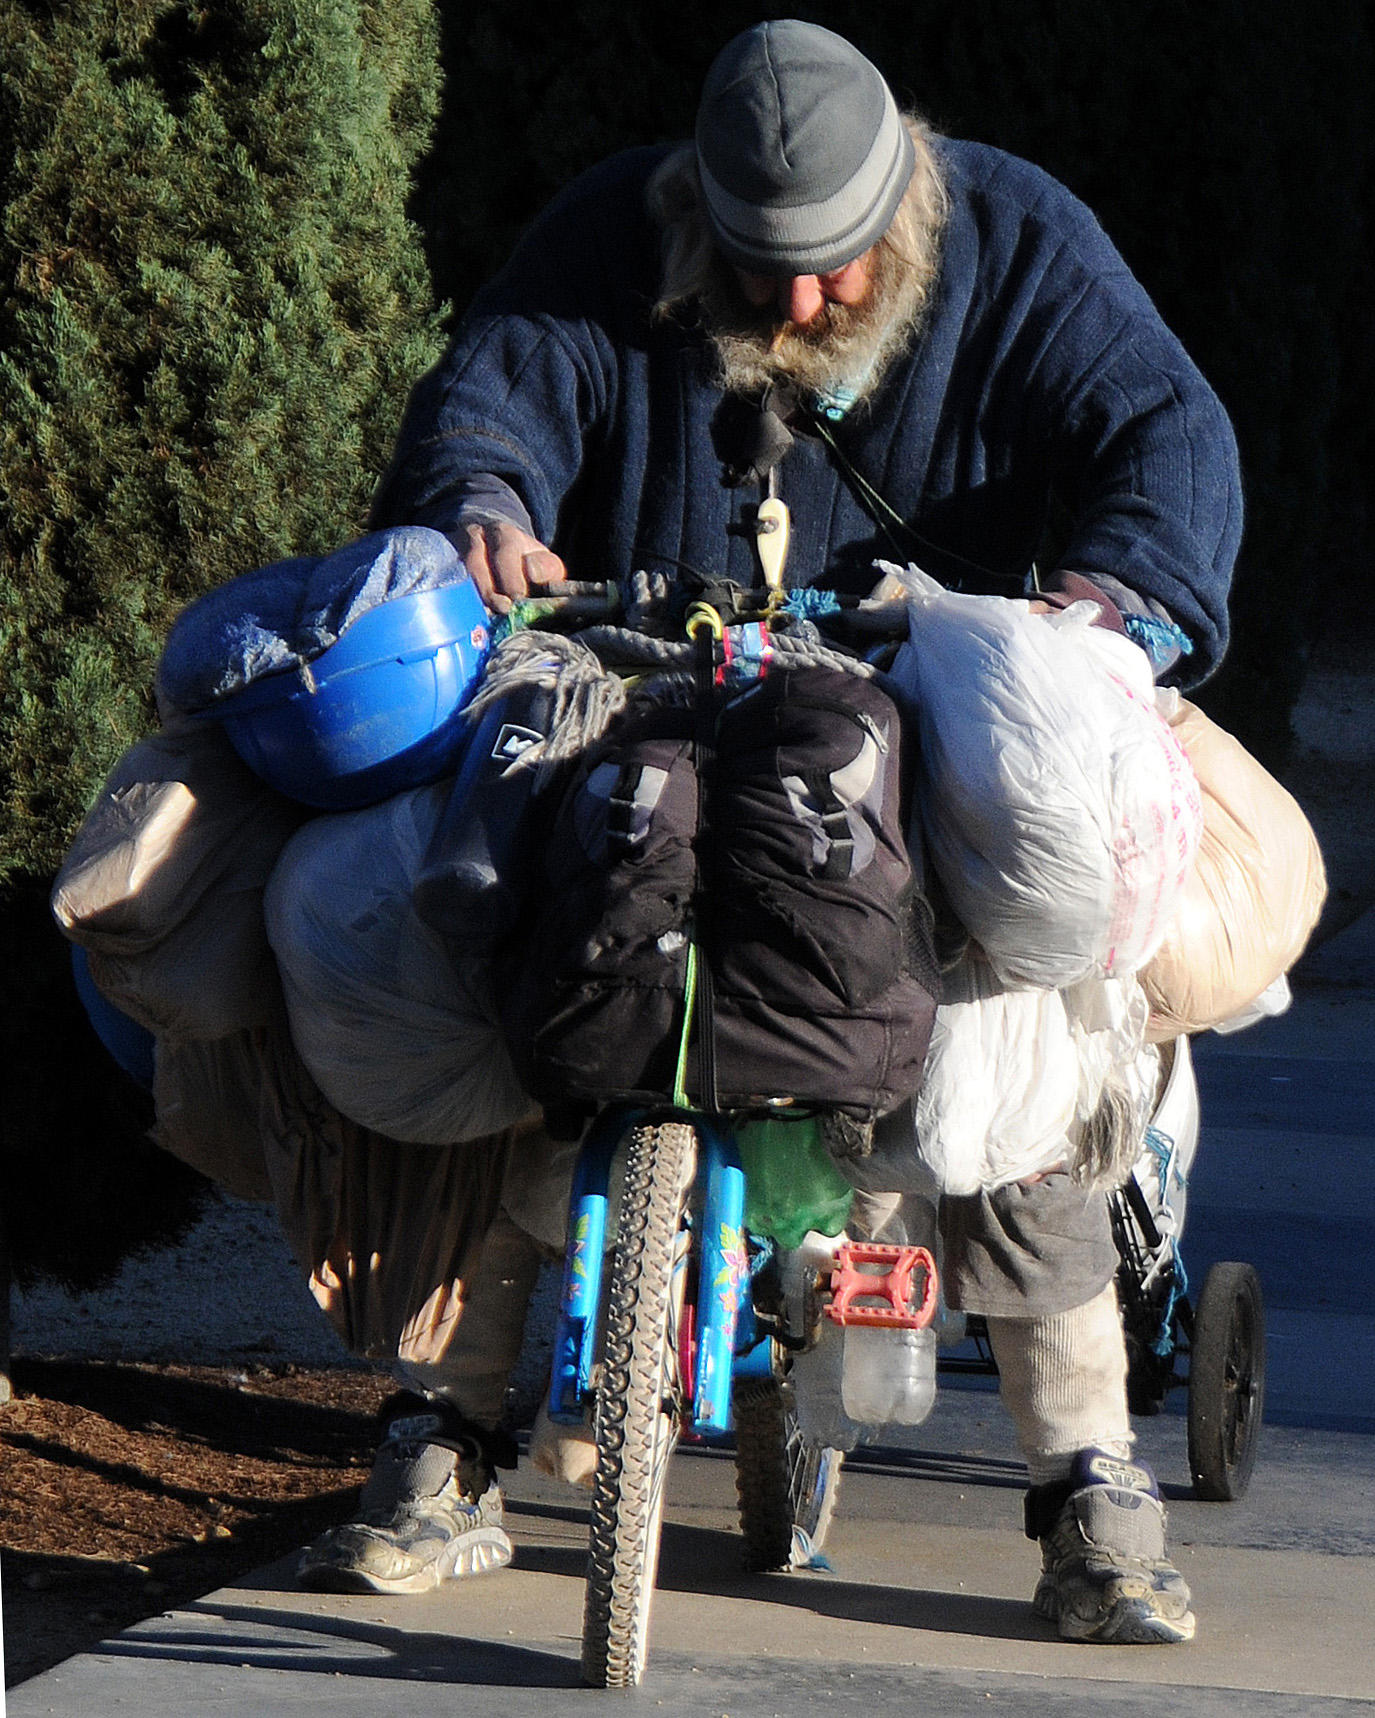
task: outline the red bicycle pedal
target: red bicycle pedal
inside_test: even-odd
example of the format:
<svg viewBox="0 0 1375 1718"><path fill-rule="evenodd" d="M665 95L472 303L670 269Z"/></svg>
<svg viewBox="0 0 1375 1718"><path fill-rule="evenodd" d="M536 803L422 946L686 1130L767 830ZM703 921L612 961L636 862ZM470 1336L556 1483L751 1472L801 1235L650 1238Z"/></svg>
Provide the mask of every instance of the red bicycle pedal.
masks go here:
<svg viewBox="0 0 1375 1718"><path fill-rule="evenodd" d="M935 1259L926 1247L847 1241L840 1246L830 1280L831 1300L825 1309L827 1316L840 1325L880 1325L894 1328L925 1329L935 1317L938 1301L938 1283ZM913 1278L919 1267L923 1274L920 1298L914 1302Z"/></svg>

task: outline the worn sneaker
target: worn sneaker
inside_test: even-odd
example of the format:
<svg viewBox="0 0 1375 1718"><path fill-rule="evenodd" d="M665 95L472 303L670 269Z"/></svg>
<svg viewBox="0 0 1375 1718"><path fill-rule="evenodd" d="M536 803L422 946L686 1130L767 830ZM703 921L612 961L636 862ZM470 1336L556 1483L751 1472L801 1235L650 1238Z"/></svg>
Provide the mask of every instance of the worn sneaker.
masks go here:
<svg viewBox="0 0 1375 1718"><path fill-rule="evenodd" d="M1026 1499L1026 1534L1042 1544L1043 1570L1032 1602L1037 1613L1055 1622L1063 1639L1113 1644L1160 1644L1192 1640L1196 1624L1186 1583L1166 1556L1164 1510L1153 1475L1144 1467L1092 1448L1077 1454L1069 1480L1032 1488Z"/></svg>
<svg viewBox="0 0 1375 1718"><path fill-rule="evenodd" d="M385 1432L355 1520L325 1532L303 1552L296 1571L299 1584L314 1591L410 1594L428 1591L446 1580L504 1567L512 1560L513 1548L503 1526L502 1500L489 1450L492 1440L444 1403L406 1394L384 1406Z"/></svg>

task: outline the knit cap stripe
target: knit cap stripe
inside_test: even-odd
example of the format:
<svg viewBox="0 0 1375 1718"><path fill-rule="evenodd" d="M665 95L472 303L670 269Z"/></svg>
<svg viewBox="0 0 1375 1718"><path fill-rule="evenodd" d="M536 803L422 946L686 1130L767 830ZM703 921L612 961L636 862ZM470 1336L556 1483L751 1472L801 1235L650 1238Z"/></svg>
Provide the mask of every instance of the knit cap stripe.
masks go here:
<svg viewBox="0 0 1375 1718"><path fill-rule="evenodd" d="M799 273L826 273L853 260L881 237L891 222L911 174L914 159L912 145L887 87L883 88L884 114L864 162L841 189L825 199L788 206L764 206L741 199L725 188L698 155L701 184L717 231L731 260L773 274L790 268Z"/></svg>

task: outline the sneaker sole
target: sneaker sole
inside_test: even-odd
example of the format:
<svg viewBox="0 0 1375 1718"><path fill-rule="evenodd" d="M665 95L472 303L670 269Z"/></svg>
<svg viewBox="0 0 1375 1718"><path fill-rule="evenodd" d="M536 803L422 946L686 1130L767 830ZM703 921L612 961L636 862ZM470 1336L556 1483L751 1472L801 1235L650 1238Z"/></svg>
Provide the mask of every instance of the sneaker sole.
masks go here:
<svg viewBox="0 0 1375 1718"><path fill-rule="evenodd" d="M299 1564L296 1577L298 1585L308 1591L351 1594L413 1595L431 1591L448 1580L465 1578L496 1571L509 1565L514 1555L511 1541L502 1529L489 1529L480 1534L466 1535L448 1558L426 1566L407 1576L387 1578L373 1574L358 1564L323 1560Z"/></svg>
<svg viewBox="0 0 1375 1718"><path fill-rule="evenodd" d="M1032 1603L1036 1613L1054 1623L1062 1639L1085 1644L1136 1645L1182 1644L1192 1640L1196 1631L1196 1617L1186 1610L1176 1617L1161 1615L1146 1595L1137 1596L1123 1595L1106 1613L1088 1617L1072 1612L1064 1615L1054 1586L1047 1583L1037 1589Z"/></svg>

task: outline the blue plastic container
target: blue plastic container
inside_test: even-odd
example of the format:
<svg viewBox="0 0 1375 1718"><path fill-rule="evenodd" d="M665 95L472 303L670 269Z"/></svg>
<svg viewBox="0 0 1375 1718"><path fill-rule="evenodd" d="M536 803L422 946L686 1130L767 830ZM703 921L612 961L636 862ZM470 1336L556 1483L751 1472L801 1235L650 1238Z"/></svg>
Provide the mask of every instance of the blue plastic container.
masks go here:
<svg viewBox="0 0 1375 1718"><path fill-rule="evenodd" d="M490 641L488 617L474 585L466 580L440 589L412 593L384 602L355 621L335 644L295 672L265 677L222 701L213 710L242 759L269 784L288 797L325 811L370 805L435 779L456 765L464 737L463 708L476 686Z"/></svg>

